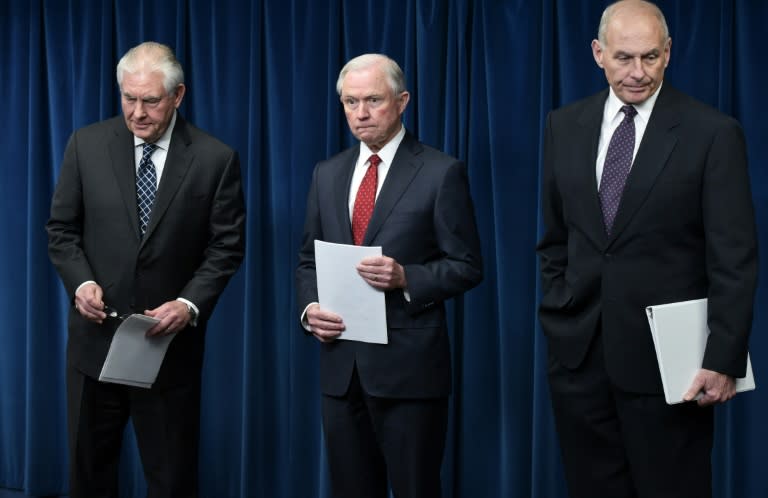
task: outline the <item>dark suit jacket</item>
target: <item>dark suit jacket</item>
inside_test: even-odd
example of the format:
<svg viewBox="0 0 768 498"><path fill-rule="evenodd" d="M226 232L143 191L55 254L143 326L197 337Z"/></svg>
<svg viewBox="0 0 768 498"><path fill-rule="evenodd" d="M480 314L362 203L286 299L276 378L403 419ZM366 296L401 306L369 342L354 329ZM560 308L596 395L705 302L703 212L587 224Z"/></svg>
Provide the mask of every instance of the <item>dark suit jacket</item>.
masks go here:
<svg viewBox="0 0 768 498"><path fill-rule="evenodd" d="M596 331L602 326L606 367L612 380L627 391L661 393L661 383L645 310L645 306L708 297L710 334L702 367L737 377L744 376L757 272L756 234L747 168L746 149L742 130L736 121L685 95L664 82L632 167L610 238L605 233L597 191L595 167L603 109L608 90L550 113L546 128L542 201L545 232L537 248L540 256L543 291L539 316L552 354L567 368L579 366Z"/></svg>
<svg viewBox="0 0 768 498"><path fill-rule="evenodd" d="M50 258L60 275L69 296L73 296L77 287L88 279L97 282L104 291L104 302L122 313L144 311L181 296L193 302L200 311L198 326L181 330L171 343L155 386L177 383L201 370L206 323L221 292L240 264L244 250L244 209L238 156L232 149L177 116L163 173L160 181L149 225L143 239L139 234L136 194L133 136L121 116L77 130L71 137L67 146L47 225ZM69 316L68 363L91 377L98 377L116 325L115 320L107 320L101 325L87 321L73 308Z"/></svg>
<svg viewBox="0 0 768 498"><path fill-rule="evenodd" d="M370 395L386 397L445 397L450 391L450 356L446 325L444 301L477 285L482 278L480 247L465 167L460 161L415 140L410 134L406 134L397 151L379 195L363 243L382 247L383 254L393 258L405 268L411 302L406 302L402 290L388 291L385 297L389 344L381 345L342 340L321 344L320 379L323 393L340 396L346 392L355 362L364 388ZM318 301L314 257L314 240L353 244L348 205L351 178L359 152L358 145L316 165L308 197L305 229L296 278L298 307L302 312L308 304Z"/></svg>

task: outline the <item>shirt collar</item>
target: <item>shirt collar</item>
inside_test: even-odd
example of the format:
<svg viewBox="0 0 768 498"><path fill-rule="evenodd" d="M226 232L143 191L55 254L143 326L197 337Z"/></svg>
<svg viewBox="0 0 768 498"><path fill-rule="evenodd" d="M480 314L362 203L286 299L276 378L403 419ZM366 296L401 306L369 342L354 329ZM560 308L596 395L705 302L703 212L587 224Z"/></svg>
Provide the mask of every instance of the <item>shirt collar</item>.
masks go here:
<svg viewBox="0 0 768 498"><path fill-rule="evenodd" d="M391 165L398 148L404 137L405 133L405 127L401 125L400 131L383 147L376 153L385 165ZM364 164L373 153L365 143L361 142L360 145L360 156Z"/></svg>
<svg viewBox="0 0 768 498"><path fill-rule="evenodd" d="M604 111L604 119L607 122L611 122L621 112L621 108L626 104L619 99L614 92L613 88L609 87L609 94ZM640 104L632 104L635 109L644 122L648 122L654 106L657 99L663 83L663 80L657 89L650 97Z"/></svg>
<svg viewBox="0 0 768 498"><path fill-rule="evenodd" d="M172 118L168 127L165 131L163 135L155 142L154 142L157 147L167 151L169 149L171 138L172 132L176 122L177 112L178 111L174 111ZM142 145L146 142L144 140L139 138L134 135L134 145L137 146Z"/></svg>

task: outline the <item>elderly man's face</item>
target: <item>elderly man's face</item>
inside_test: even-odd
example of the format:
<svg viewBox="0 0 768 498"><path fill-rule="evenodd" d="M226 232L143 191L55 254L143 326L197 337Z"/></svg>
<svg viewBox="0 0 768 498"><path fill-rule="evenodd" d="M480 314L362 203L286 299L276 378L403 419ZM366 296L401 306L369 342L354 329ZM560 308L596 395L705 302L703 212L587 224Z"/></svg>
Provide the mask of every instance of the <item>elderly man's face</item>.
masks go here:
<svg viewBox="0 0 768 498"><path fill-rule="evenodd" d="M598 66L604 69L608 83L620 100L627 104L640 104L650 97L660 85L670 58L671 39L665 40L661 25L656 17L646 12L633 12L619 11L614 14L607 27L604 47L596 39L592 43L593 55Z"/></svg>
<svg viewBox="0 0 768 498"><path fill-rule="evenodd" d="M158 72L124 73L121 89L121 103L126 125L135 136L149 143L157 141L167 129L176 108L180 105L184 95L185 89L183 84L178 85L175 92L171 95L167 94L163 85L163 74Z"/></svg>
<svg viewBox="0 0 768 498"><path fill-rule="evenodd" d="M377 65L357 71L350 71L344 78L342 85L341 99L349 127L354 136L366 144L373 152L377 152L399 132L401 125L401 116L405 109L409 99L409 93L405 92L395 95L387 82L384 72Z"/></svg>

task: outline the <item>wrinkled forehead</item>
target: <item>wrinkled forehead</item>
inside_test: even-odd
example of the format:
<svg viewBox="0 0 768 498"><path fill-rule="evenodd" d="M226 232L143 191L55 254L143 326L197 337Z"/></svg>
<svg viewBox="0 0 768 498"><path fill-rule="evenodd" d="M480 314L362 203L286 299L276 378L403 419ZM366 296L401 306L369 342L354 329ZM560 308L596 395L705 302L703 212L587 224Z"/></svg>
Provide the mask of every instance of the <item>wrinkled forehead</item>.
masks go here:
<svg viewBox="0 0 768 498"><path fill-rule="evenodd" d="M646 13L636 13L634 16L628 13L615 14L608 24L605 35L607 45L615 49L617 45L632 45L639 49L642 45L647 49L656 48L664 45L666 41L664 38L663 29L657 17Z"/></svg>
<svg viewBox="0 0 768 498"><path fill-rule="evenodd" d="M384 72L374 65L367 68L351 71L346 74L342 83L342 96L363 97L377 95L381 96L388 95L392 93Z"/></svg>
<svg viewBox="0 0 768 498"><path fill-rule="evenodd" d="M162 96L166 94L164 83L164 76L161 72L155 71L150 72L144 71L130 73L124 73L120 91L125 94L130 94L138 97L148 95Z"/></svg>

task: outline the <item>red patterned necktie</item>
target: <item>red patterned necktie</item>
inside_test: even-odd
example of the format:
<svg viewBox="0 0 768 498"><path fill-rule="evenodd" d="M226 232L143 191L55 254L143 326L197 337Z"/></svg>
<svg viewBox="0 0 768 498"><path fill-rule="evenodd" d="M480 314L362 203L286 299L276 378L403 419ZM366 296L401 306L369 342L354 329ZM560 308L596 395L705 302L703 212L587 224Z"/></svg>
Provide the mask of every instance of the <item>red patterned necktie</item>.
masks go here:
<svg viewBox="0 0 768 498"><path fill-rule="evenodd" d="M620 110L626 115L614 132L608 147L600 184L599 195L604 221L606 233L610 235L622 195L631 166L635 142L635 127L633 119L637 112L633 106L625 105Z"/></svg>
<svg viewBox="0 0 768 498"><path fill-rule="evenodd" d="M378 155L373 154L369 159L369 166L361 183L357 192L353 208L352 225L353 238L355 245L361 245L370 219L373 212L375 201L378 182L378 166L381 161Z"/></svg>

